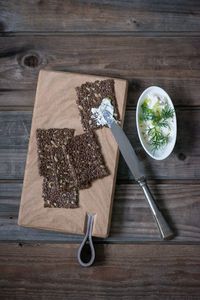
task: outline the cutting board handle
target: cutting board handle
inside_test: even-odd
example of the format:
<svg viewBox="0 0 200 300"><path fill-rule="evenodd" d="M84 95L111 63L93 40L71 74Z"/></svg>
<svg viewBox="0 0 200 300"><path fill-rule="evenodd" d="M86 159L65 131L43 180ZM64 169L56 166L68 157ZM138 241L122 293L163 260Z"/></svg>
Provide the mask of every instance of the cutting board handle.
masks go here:
<svg viewBox="0 0 200 300"><path fill-rule="evenodd" d="M94 219L95 216L92 214L87 214L87 224L86 233L82 242L78 250L78 254L77 256L79 264L84 267L88 267L92 265L94 263L95 257L95 251L92 238L92 233L93 229ZM87 261L85 262L84 252L85 248L88 248L89 246L89 259L87 256Z"/></svg>

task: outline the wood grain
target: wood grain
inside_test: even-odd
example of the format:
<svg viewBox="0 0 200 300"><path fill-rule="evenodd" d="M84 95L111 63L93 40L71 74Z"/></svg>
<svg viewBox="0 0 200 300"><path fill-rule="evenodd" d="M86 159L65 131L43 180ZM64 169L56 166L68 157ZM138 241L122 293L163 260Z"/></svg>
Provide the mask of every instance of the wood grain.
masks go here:
<svg viewBox="0 0 200 300"><path fill-rule="evenodd" d="M3 109L7 108L12 109L14 108L16 111L17 107L19 107L18 110L21 106L26 107L33 107L35 99L35 90L12 90L8 89L8 90L3 89L1 90L0 91L0 108Z"/></svg>
<svg viewBox="0 0 200 300"><path fill-rule="evenodd" d="M160 1L137 0L131 1L79 1L44 1L20 1L20 6L18 0L12 1L1 1L0 7L1 13L1 25L0 29L2 33L17 32L98 32L136 32L165 32L169 33L178 32L186 32L199 31L200 21L200 5L198 1L189 1L185 0L180 2Z"/></svg>
<svg viewBox="0 0 200 300"><path fill-rule="evenodd" d="M200 255L199 246L195 245L188 246L186 245L120 245L96 245L97 259L95 265L91 268L82 268L77 264L76 253L78 245L67 245L49 244L43 245L33 244L21 245L21 247L16 244L5 244L0 246L0 295L1 299L50 299L110 299L155 300L159 299L166 300L198 300L200 291L199 281L200 279Z"/></svg>
<svg viewBox="0 0 200 300"><path fill-rule="evenodd" d="M120 184L116 186L110 234L109 238L100 241L113 242L118 243L122 242L155 241L160 241L160 237L149 208L145 200L142 192L138 185L134 184ZM199 224L200 206L199 200L200 194L200 184L190 184L186 182L184 183L160 184L151 184L150 187L160 208L165 216L176 235L174 242L200 242L200 228ZM80 236L69 235L47 231L23 228L18 226L17 222L22 183L0 183L0 241L29 241L52 242L76 242L81 240Z"/></svg>
<svg viewBox="0 0 200 300"><path fill-rule="evenodd" d="M153 37L113 36L89 36L34 36L2 37L0 47L0 70L1 74L0 85L0 105L32 105L33 101L33 95L29 100L26 93L27 90L35 90L39 69L46 68L107 76L124 78L129 80L129 105L135 105L139 95L145 87L152 85L159 85L168 91L172 98L175 105L199 105L199 96L198 98L200 79L199 51L200 45L200 37L167 37L163 38L157 37ZM15 92L20 89L20 95Z"/></svg>
<svg viewBox="0 0 200 300"><path fill-rule="evenodd" d="M135 122L135 110L127 110L125 117L125 122L124 129L140 158L144 162L146 173L150 179L200 179L200 172L199 168L200 160L200 111L197 109L189 109L179 108L177 109L178 129L178 137L175 149L172 155L164 161L156 161L147 156L142 148L137 136ZM31 123L32 113L31 111L14 111L10 112L4 111L0 111L0 162L1 166L0 171L0 179L23 179L24 170ZM133 178L121 157L118 169L118 180L132 180Z"/></svg>

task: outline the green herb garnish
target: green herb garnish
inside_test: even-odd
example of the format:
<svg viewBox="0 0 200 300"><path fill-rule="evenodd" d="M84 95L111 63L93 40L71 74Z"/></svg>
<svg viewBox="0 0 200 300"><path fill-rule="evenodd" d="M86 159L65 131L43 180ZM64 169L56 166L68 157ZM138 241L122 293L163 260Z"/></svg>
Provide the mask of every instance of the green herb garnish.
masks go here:
<svg viewBox="0 0 200 300"><path fill-rule="evenodd" d="M161 118L167 120L165 119L173 118L174 114L174 109L170 108L168 104L167 104L161 112Z"/></svg>
<svg viewBox="0 0 200 300"><path fill-rule="evenodd" d="M169 133L167 134L166 135L163 131L164 128L168 128L170 129L169 123L169 119L174 117L174 110L167 103L162 109L160 105L159 107L158 101L153 107L154 108L149 108L148 104L151 100L147 98L147 100L146 98L141 106L141 112L139 118L141 124L146 122L151 124L151 126L147 125L147 127L145 131L145 133L148 137L148 139L153 151L159 150L159 149L167 144L169 140Z"/></svg>
<svg viewBox="0 0 200 300"><path fill-rule="evenodd" d="M156 150L158 150L166 144L167 144L169 138L168 135L164 135L160 129L160 127L156 126L158 127L149 128L147 129L147 133L150 138L150 141L149 141L152 147L152 149L155 153Z"/></svg>
<svg viewBox="0 0 200 300"><path fill-rule="evenodd" d="M140 116L140 121L142 121L153 120L155 116L154 112L153 111L153 110L148 107L148 103L146 99L141 106L142 110L142 114Z"/></svg>

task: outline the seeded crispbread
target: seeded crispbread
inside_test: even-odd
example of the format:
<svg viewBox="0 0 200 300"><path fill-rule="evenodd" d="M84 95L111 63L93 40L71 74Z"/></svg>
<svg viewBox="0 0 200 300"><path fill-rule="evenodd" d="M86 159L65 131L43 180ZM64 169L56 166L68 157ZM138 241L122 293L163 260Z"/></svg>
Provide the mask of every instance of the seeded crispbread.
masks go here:
<svg viewBox="0 0 200 300"><path fill-rule="evenodd" d="M48 207L67 208L76 208L78 207L79 193L77 188L73 188L68 191L69 190L60 189L56 182L55 177L50 177L46 178L47 177L43 178L43 191L42 196L44 200L44 207Z"/></svg>
<svg viewBox="0 0 200 300"><path fill-rule="evenodd" d="M91 110L92 108L96 108L100 105L103 98L109 98L114 108L114 117L118 120L119 120L119 116L116 99L115 95L114 80L112 79L107 79L105 80L98 80L94 82L87 82L78 87L76 87L77 97L76 101L78 106L79 111L81 118L81 120L84 131L88 131L102 127L101 125L97 125L94 119L91 118L92 115Z"/></svg>
<svg viewBox="0 0 200 300"><path fill-rule="evenodd" d="M108 175L109 173L104 163L102 155L95 134L92 132L82 134L73 137L74 131L70 129L56 129L52 128L50 129L37 129L36 135L37 139L39 162L39 171L41 176L43 176L43 191L44 207L53 207L74 208L78 207L78 190L87 188L91 186L91 182L97 179Z"/></svg>
<svg viewBox="0 0 200 300"><path fill-rule="evenodd" d="M75 179L71 170L70 163L67 154L67 149L69 141L74 136L74 130L66 128L60 129L50 128L52 129L37 129L36 134L38 150L39 166L39 171L40 175L44 177L43 180L43 191L44 207L55 207L74 208L78 206L78 191L75 185Z"/></svg>
<svg viewBox="0 0 200 300"><path fill-rule="evenodd" d="M80 135L74 136L74 138L70 141L69 146L70 151L69 154L69 160L74 169L76 180L77 180L77 184L80 189L85 188L90 186L91 182L97 179L102 178L109 175L109 171L105 165L103 157L101 153L100 147L98 143L97 138L93 132L89 132Z"/></svg>
<svg viewBox="0 0 200 300"><path fill-rule="evenodd" d="M53 128L49 129L37 129L36 132L36 136L38 149L39 167L39 171L40 175L45 177L48 176L52 175L53 171L55 168L58 161L58 159L61 163L64 159L64 155L62 149L62 148L66 149L67 146L70 140L74 135L74 131L75 130L66 128L60 129Z"/></svg>

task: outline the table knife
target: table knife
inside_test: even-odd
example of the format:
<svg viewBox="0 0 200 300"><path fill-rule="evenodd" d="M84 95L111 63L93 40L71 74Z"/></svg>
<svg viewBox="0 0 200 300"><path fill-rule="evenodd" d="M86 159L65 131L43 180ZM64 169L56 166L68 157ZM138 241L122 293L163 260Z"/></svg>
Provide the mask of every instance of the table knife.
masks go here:
<svg viewBox="0 0 200 300"><path fill-rule="evenodd" d="M144 193L145 197L150 208L159 230L162 239L170 239L173 237L173 233L158 207L151 193L147 184L145 175L143 167L134 150L124 131L113 117L108 111L104 111L103 116L107 123L119 147L120 151L136 181L142 189Z"/></svg>

